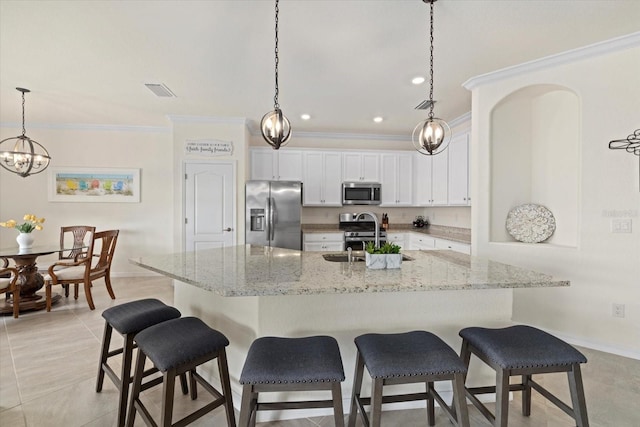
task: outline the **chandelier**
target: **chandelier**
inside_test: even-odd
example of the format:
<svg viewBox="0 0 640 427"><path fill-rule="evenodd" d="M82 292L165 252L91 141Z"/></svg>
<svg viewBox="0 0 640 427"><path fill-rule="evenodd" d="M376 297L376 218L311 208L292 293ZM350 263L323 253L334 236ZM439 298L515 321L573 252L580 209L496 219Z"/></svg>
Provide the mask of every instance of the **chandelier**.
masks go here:
<svg viewBox="0 0 640 427"><path fill-rule="evenodd" d="M279 7L278 9L279 0L275 0L275 84L274 109L263 116L261 123L261 133L266 142L276 150L285 145L289 140L291 136L291 128L289 120L285 117L280 108L278 100L279 91L278 80L278 66L279 62L278 49L278 21Z"/></svg>
<svg viewBox="0 0 640 427"><path fill-rule="evenodd" d="M23 88L15 88L22 93L22 135L5 139L0 142L0 164L4 169L24 177L42 172L47 168L51 159L46 149L39 143L26 136L25 125L25 94L31 91Z"/></svg>
<svg viewBox="0 0 640 427"><path fill-rule="evenodd" d="M428 100L429 108L428 118L420 122L414 129L412 136L412 142L417 151L425 155L434 155L438 154L446 149L451 138L451 131L449 126L444 120L434 117L433 108L434 107L433 94L434 79L433 54L434 49L433 45L434 37L434 4L436 0L422 0L426 3L430 3L430 69L429 74L430 78L429 101Z"/></svg>

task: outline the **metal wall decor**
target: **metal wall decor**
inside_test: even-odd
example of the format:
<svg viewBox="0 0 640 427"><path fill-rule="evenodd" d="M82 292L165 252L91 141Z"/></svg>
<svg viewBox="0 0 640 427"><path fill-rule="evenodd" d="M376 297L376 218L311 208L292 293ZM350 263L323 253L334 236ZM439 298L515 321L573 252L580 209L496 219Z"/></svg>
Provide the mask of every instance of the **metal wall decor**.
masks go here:
<svg viewBox="0 0 640 427"><path fill-rule="evenodd" d="M433 45L434 37L434 4L436 0L423 0L423 2L430 4L430 70L429 109L428 118L418 124L414 129L412 136L412 142L417 151L425 155L434 155L438 154L446 149L451 139L451 131L449 126L444 120L434 117L433 106L434 108L433 93L434 80L433 53L434 49Z"/></svg>
<svg viewBox="0 0 640 427"><path fill-rule="evenodd" d="M617 140L613 140L609 142L609 149L623 149L630 153L640 156L640 129L636 129L633 134L631 134L625 139Z"/></svg>
<svg viewBox="0 0 640 427"><path fill-rule="evenodd" d="M43 172L48 166L51 159L46 149L39 143L26 136L25 125L25 94L31 91L20 87L15 89L22 93L22 135L5 139L0 142L0 166L9 171L17 174L23 177Z"/></svg>
<svg viewBox="0 0 640 427"><path fill-rule="evenodd" d="M625 139L613 140L609 142L609 149L622 149L639 157L639 166L640 164L640 129L637 129ZM640 169L639 171L639 189L640 187Z"/></svg>
<svg viewBox="0 0 640 427"><path fill-rule="evenodd" d="M291 136L291 128L289 120L285 117L280 108L278 100L279 91L278 80L278 66L279 62L278 47L278 38L279 0L275 0L275 5L275 84L274 109L263 116L261 123L261 133L266 142L276 150L285 145L289 140Z"/></svg>

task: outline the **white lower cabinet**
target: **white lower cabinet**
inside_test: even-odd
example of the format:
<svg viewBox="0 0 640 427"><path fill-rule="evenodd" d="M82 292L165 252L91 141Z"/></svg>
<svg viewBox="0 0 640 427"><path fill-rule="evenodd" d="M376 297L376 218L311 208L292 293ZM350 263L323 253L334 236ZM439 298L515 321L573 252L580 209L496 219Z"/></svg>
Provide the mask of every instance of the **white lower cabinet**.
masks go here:
<svg viewBox="0 0 640 427"><path fill-rule="evenodd" d="M436 249L440 249L451 250L458 252L464 253L470 255L471 253L471 246L468 244L462 243L441 239L435 238L435 245Z"/></svg>
<svg viewBox="0 0 640 427"><path fill-rule="evenodd" d="M469 254L471 253L471 248L470 244L462 243L434 237L414 232L408 233L408 244L406 249L411 250L431 250L435 249L446 250L451 250L462 253Z"/></svg>
<svg viewBox="0 0 640 427"><path fill-rule="evenodd" d="M405 249L409 250L408 239L408 233L389 233L388 231L387 236L387 242L397 245L401 247L401 249Z"/></svg>
<svg viewBox="0 0 640 427"><path fill-rule="evenodd" d="M304 233L303 238L303 251L344 251L344 233L340 232L341 233Z"/></svg>
<svg viewBox="0 0 640 427"><path fill-rule="evenodd" d="M418 233L410 233L410 237L409 250L426 250L435 249L435 238L431 237Z"/></svg>

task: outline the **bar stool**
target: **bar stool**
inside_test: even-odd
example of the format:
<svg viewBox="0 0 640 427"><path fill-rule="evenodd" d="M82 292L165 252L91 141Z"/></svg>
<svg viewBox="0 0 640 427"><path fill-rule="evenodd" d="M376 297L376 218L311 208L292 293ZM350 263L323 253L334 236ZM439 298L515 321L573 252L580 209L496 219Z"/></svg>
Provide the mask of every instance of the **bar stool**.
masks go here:
<svg viewBox="0 0 640 427"><path fill-rule="evenodd" d="M379 427L381 423L382 403L427 400L427 416L430 427L435 425L435 413L434 400L437 400L454 425L461 427L469 427L469 418L464 393L464 379L467 369L454 350L434 334L424 331L410 331L412 332L389 334L365 334L354 338L357 349L356 365L348 426L354 427L359 409L364 426ZM393 395L383 395L384 385L425 383L427 391L420 393ZM450 380L453 386L454 402L450 408L434 388L434 381ZM372 379L371 397L366 398L360 396L365 365ZM371 423L364 409L365 404L371 406Z"/></svg>
<svg viewBox="0 0 640 427"><path fill-rule="evenodd" d="M255 426L257 410L276 410L333 407L335 426L344 427L344 417L342 405L341 382L345 379L342 361L337 341L333 337L325 336L314 336L299 338L264 337L256 339L250 347L239 381L243 386L240 420L240 427ZM333 400L259 402L259 392L309 391L312 390L331 390Z"/></svg>
<svg viewBox="0 0 640 427"><path fill-rule="evenodd" d="M150 327L140 332L136 337L138 351L131 395L127 417L127 427L133 427L137 411L147 425L158 426L141 399L141 392L149 387L163 383L161 418L160 426L182 426L187 425L220 406L224 406L226 413L228 427L236 427L225 347L230 343L222 333L209 327L199 319L194 317L185 317L177 319L169 320ZM190 388L192 401L197 398L196 381L213 396L214 400L172 424L175 377L190 372ZM222 393L215 388L196 372L196 367L214 359L217 360ZM142 384L145 364L147 357L163 375L155 380Z"/></svg>
<svg viewBox="0 0 640 427"><path fill-rule="evenodd" d="M105 372L119 390L118 421L118 426L123 426L125 422L127 398L131 381L131 372L132 352L136 346L134 339L137 333L150 326L172 319L179 318L182 314L176 309L167 305L156 299L144 299L118 305L105 310L101 315L105 320L105 325L96 388L96 392L102 391ZM113 351L109 351L113 328L122 335L124 341L123 346ZM108 359L122 353L122 364L120 376L116 374L114 370L108 363ZM186 377L182 377L183 393L187 393ZM148 375L156 371L147 371Z"/></svg>
<svg viewBox="0 0 640 427"><path fill-rule="evenodd" d="M468 368L472 353L496 371L496 385L487 387L466 388L466 394L472 402L494 426L504 427L508 426L509 391L522 391L522 414L529 417L531 410L531 388L536 390L574 419L578 427L589 427L581 373L580 364L588 362L586 357L569 344L541 330L526 325L518 325L499 329L472 327L463 329L458 333L463 339L461 356ZM570 393L573 409L532 379L532 374L566 372L568 376ZM496 409L494 415L479 401L476 394L496 393ZM522 384L510 384L510 376L522 375Z"/></svg>

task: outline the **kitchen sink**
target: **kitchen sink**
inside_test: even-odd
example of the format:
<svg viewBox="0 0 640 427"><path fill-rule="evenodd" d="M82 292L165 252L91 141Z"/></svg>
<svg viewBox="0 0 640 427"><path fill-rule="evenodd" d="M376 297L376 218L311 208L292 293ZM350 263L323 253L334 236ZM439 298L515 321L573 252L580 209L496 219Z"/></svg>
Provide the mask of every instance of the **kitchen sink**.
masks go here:
<svg viewBox="0 0 640 427"><path fill-rule="evenodd" d="M327 261L334 262L348 262L348 254L337 254L331 253L333 254L322 254L323 258ZM352 256L352 262L365 262L365 256L359 254ZM401 259L404 261L413 261L413 258L403 254Z"/></svg>

